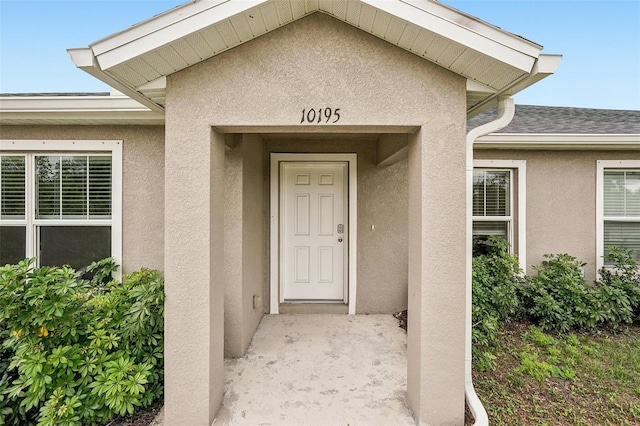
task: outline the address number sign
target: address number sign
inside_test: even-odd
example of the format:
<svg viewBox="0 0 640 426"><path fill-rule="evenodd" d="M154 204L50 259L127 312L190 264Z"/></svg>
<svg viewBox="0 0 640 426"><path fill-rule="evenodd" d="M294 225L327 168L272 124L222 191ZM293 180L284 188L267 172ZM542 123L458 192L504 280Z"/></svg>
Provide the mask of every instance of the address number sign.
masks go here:
<svg viewBox="0 0 640 426"><path fill-rule="evenodd" d="M333 109L329 107L324 108L312 109L303 109L300 124L304 123L313 124L319 124L323 123L328 124L333 124L338 122L341 117L339 112L340 108Z"/></svg>

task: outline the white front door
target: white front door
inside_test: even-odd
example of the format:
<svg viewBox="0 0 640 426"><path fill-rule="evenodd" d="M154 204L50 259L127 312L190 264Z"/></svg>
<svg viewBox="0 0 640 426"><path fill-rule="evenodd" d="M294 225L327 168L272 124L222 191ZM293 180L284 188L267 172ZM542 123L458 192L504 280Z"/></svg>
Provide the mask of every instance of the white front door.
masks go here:
<svg viewBox="0 0 640 426"><path fill-rule="evenodd" d="M281 302L339 301L346 301L348 237L348 162L281 162L280 167L280 225L281 229L280 248Z"/></svg>

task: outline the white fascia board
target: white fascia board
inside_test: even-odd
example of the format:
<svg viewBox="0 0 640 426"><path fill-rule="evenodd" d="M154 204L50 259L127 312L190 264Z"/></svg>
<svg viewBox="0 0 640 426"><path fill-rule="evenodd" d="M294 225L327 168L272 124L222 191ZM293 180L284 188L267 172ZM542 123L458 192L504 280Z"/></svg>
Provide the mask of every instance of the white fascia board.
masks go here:
<svg viewBox="0 0 640 426"><path fill-rule="evenodd" d="M115 111L138 112L150 112L151 110L132 99L125 96L14 96L9 96L5 97L0 97L0 112L61 112L80 111L84 112L91 111Z"/></svg>
<svg viewBox="0 0 640 426"><path fill-rule="evenodd" d="M76 67L82 69L90 67L96 67L97 65L92 49L88 48L71 48L66 50L70 56L72 61Z"/></svg>
<svg viewBox="0 0 640 426"><path fill-rule="evenodd" d="M134 89L122 83L103 71L98 62L91 48L72 48L67 51L76 67L84 71L113 88L152 110L161 112L165 109L160 105L152 101Z"/></svg>
<svg viewBox="0 0 640 426"><path fill-rule="evenodd" d="M517 93L536 83L554 73L562 59L562 55L554 54L541 54L538 58L529 74L526 74L501 91L488 96L481 102L472 107L468 112L468 118L472 117L484 111L493 106L496 99L501 96L512 96ZM471 84L468 79L467 88Z"/></svg>
<svg viewBox="0 0 640 426"><path fill-rule="evenodd" d="M511 86L505 93L511 96L521 91L543 79L555 73L556 69L557 69L562 58L562 55L558 54L541 54L538 58L531 72L527 77L516 84Z"/></svg>
<svg viewBox="0 0 640 426"><path fill-rule="evenodd" d="M448 14L454 17L465 17L461 13L435 2L431 2L411 0L394 1L376 0L360 0L364 3L447 38L469 48L516 68L529 73L532 69L536 59L540 53L541 47L509 33L499 30L478 20L473 20L475 28L473 29L442 16Z"/></svg>
<svg viewBox="0 0 640 426"><path fill-rule="evenodd" d="M411 5L426 12L434 14L443 18L451 22L475 32L504 45L509 46L526 54L537 57L543 46L502 29L465 12L442 3L438 1L416 0L398 0Z"/></svg>
<svg viewBox="0 0 640 426"><path fill-rule="evenodd" d="M45 96L26 97L18 96L16 97L0 97L0 124L15 123L36 123L40 121L46 124L55 121L63 124L67 122L110 122L120 124L134 124L139 123L164 125L164 113L150 110L137 102L125 96Z"/></svg>
<svg viewBox="0 0 640 426"><path fill-rule="evenodd" d="M556 150L560 149L569 150L636 150L640 149L640 134L549 134L495 133L480 137L474 142L474 149L551 149Z"/></svg>
<svg viewBox="0 0 640 426"><path fill-rule="evenodd" d="M108 111L88 111L84 112L80 111L70 112L66 111L56 112L10 112L6 113L0 111L0 126L11 125L164 125L165 121L164 116L160 113L152 111L140 112Z"/></svg>
<svg viewBox="0 0 640 426"><path fill-rule="evenodd" d="M239 2L234 1L214 2L209 1L197 2L175 10L169 11L163 18L161 22L157 22L153 19L116 35L90 45L102 70L106 70L134 58L142 55L222 21L247 10L265 3L270 0L244 0ZM196 10L191 10L188 6L193 6Z"/></svg>
<svg viewBox="0 0 640 426"><path fill-rule="evenodd" d="M184 20L205 10L216 6L230 0L214 0L198 1L191 0L190 2L183 4L145 20L130 27L100 39L94 42L90 45L96 53L103 53L106 51L114 49L122 45L143 37L151 33L170 26L180 20Z"/></svg>

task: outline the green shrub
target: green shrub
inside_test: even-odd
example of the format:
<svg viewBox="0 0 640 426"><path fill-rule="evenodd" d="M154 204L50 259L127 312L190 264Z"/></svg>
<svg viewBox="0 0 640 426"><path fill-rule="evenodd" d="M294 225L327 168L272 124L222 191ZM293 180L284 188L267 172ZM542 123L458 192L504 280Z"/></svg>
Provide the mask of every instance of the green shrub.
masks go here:
<svg viewBox="0 0 640 426"><path fill-rule="evenodd" d="M524 286L520 287L520 294L522 313L524 317L539 325L544 330L552 330L564 332L574 328L581 329L591 329L603 322L602 312L599 306L599 299L598 290L587 284L581 269L586 265L568 254L547 254L541 266L534 267L538 275L528 277Z"/></svg>
<svg viewBox="0 0 640 426"><path fill-rule="evenodd" d="M472 302L472 320L473 324L472 339L474 344L486 345L494 343L501 326L517 312L518 308L517 288L519 284L521 273L517 259L508 253L508 244L505 240L495 237L491 237L486 247L486 254L478 256L473 259L472 274L473 285Z"/></svg>
<svg viewBox="0 0 640 426"><path fill-rule="evenodd" d="M600 302L607 322L615 326L621 323L635 323L640 325L640 271L632 250L614 247L610 247L606 260L614 266L601 268L599 272L600 278L596 284L601 290Z"/></svg>
<svg viewBox="0 0 640 426"><path fill-rule="evenodd" d="M0 268L0 335L4 352L0 368L0 417L0 424L49 426L68 425L88 425L106 422L117 414L132 413L136 407L147 406L162 393L163 367L163 279L158 271L143 270L124 277L123 282L110 281L111 272L117 268L112 259L106 259L87 268L95 274L91 281L80 279L80 273L68 267L32 267L33 259Z"/></svg>
<svg viewBox="0 0 640 426"><path fill-rule="evenodd" d="M588 330L603 325L616 328L623 324L640 323L640 272L631 250L611 247L607 257L613 267L600 269L600 279L592 285L587 283L582 274L583 263L568 254L547 254L541 266L533 267L539 275L527 277L526 285L520 287L520 296L522 315L525 319L537 324L543 329L564 332L574 329Z"/></svg>

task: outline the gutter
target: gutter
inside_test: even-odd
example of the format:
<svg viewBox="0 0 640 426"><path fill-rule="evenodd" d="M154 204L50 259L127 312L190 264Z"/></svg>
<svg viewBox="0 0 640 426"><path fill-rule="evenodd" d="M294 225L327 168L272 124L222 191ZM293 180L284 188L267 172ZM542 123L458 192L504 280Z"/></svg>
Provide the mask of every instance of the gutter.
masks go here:
<svg viewBox="0 0 640 426"><path fill-rule="evenodd" d="M475 140L480 137L497 131L507 126L512 120L515 114L515 102L510 96L498 98L498 112L495 120L470 130L467 134L466 141L466 315L465 338L465 395L468 406L475 420L474 426L487 426L489 422L487 413L475 391L472 376L472 226L473 168L473 149Z"/></svg>

